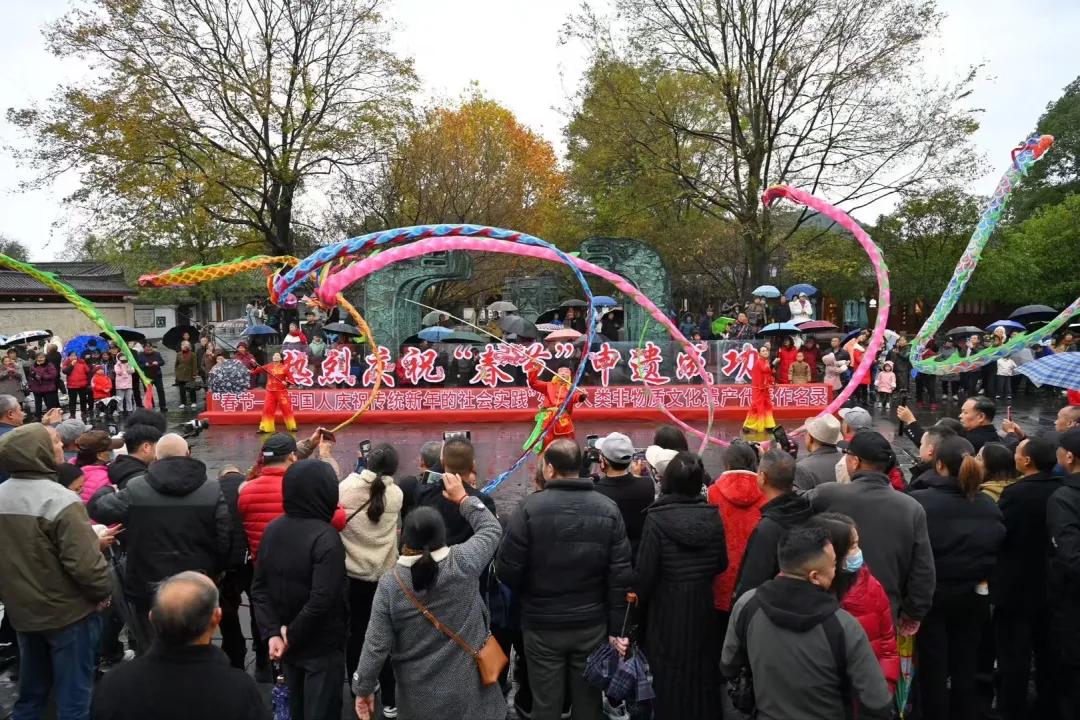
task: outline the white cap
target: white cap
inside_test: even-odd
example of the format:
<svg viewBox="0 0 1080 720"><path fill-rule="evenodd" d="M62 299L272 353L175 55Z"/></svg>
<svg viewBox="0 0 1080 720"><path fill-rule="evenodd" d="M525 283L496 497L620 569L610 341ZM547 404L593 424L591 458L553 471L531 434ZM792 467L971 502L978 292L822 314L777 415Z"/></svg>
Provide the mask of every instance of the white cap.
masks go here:
<svg viewBox="0 0 1080 720"><path fill-rule="evenodd" d="M662 448L655 445L650 445L645 452L645 457L648 464L654 468L658 475L662 476L671 460L678 454L678 451Z"/></svg>

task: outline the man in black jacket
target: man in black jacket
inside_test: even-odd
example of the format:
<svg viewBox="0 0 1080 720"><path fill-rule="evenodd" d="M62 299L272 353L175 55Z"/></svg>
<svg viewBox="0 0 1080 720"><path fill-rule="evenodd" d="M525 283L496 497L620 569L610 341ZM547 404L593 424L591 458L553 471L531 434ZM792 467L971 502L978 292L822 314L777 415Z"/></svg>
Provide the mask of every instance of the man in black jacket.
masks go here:
<svg viewBox="0 0 1080 720"><path fill-rule="evenodd" d="M292 464L283 477L284 515L271 522L262 537L255 567L252 596L258 627L271 659L282 661L288 686L291 717L304 720L337 720L341 717L342 686L345 680L345 650L348 622L344 547L339 534L330 523L338 504L338 480L331 466L319 460L309 459Z"/></svg>
<svg viewBox="0 0 1080 720"><path fill-rule="evenodd" d="M510 518L496 558L496 572L500 580L522 597L522 622L533 701L533 718L559 718L565 696L569 694L575 718L600 720L602 712L600 691L583 680L586 657L606 640L624 653L629 642L621 636L628 591L632 580L630 548L619 507L595 490L592 480L578 478L582 460L581 449L571 439L557 439L544 452L542 464L544 482L542 490L525 498Z"/></svg>
<svg viewBox="0 0 1080 720"><path fill-rule="evenodd" d="M159 641L151 653L115 669L104 676L95 689L90 713L94 720L141 720L152 717L161 720L228 718L232 720L256 720L266 717L265 706L254 682L244 671L229 667L225 655L211 642L221 617L218 593L212 581L204 575L193 572L183 572L165 580L157 590L150 615Z"/></svg>
<svg viewBox="0 0 1080 720"><path fill-rule="evenodd" d="M472 537L474 531L461 514L458 507L444 497L441 474L432 472L428 475L434 482L424 482L419 478L415 484L403 488L403 495L408 489L413 495L413 502L403 501L403 515L407 504L410 509L423 506L430 507L438 511L442 517L445 525L447 546L463 543ZM463 485L467 495L479 498L493 515L497 515L496 507L492 498L487 493L482 493L476 488L477 478L474 447L467 438L455 436L443 443L441 453L440 464L443 471L459 475L463 480Z"/></svg>
<svg viewBox="0 0 1080 720"><path fill-rule="evenodd" d="M164 361L160 353L155 350L152 342L148 340L144 342L143 351L136 356L136 361L143 372L156 389L158 404L156 409L163 413L167 412L167 407L162 370ZM135 394L140 403L142 398L142 381L136 377L136 382L139 386Z"/></svg>
<svg viewBox="0 0 1080 720"><path fill-rule="evenodd" d="M778 448L772 448L763 455L758 467L758 483L767 502L761 507L761 517L747 543L736 583L734 599L776 577L780 570L777 552L780 542L789 529L803 525L813 514L809 501L794 492L795 461L788 453Z"/></svg>
<svg viewBox="0 0 1080 720"><path fill-rule="evenodd" d="M146 474L149 466L155 459L156 444L164 434L157 428L149 425L138 424L124 427L124 442L127 453L117 456L108 467L108 475L111 483L122 490L133 477Z"/></svg>
<svg viewBox="0 0 1080 720"><path fill-rule="evenodd" d="M1022 478L1002 491L998 506L1002 513L1006 530L990 585L997 642L997 654L1001 680L998 703L1003 720L1025 720L1027 714L1028 679L1033 653L1035 658L1037 695L1036 717L1053 717L1056 713L1053 706L1056 696L1049 642L1049 623L1046 592L1049 539L1047 528L1047 505L1051 496L1061 485L1060 478L1050 475L1056 463L1056 447L1043 437L1022 440L1015 453L1016 468Z"/></svg>
<svg viewBox="0 0 1080 720"><path fill-rule="evenodd" d="M596 445L598 451L601 475L595 484L595 489L615 502L621 513L631 547L632 561L636 556L645 520L645 511L653 502L657 494L651 478L632 475L628 470L635 451L632 441L624 434L615 432L599 439Z"/></svg>
<svg viewBox="0 0 1080 720"><path fill-rule="evenodd" d="M156 445L156 461L149 466L145 475L132 477L121 491L108 484L92 497L88 507L91 517L104 524L123 523L126 529L124 535L127 552L124 593L134 607L136 640L141 654L148 650L154 634L148 616L155 585L166 577L191 569L213 576L222 568L230 548L232 525L218 482L207 478L205 464L191 457L186 441L177 434L167 434Z"/></svg>
<svg viewBox="0 0 1080 720"><path fill-rule="evenodd" d="M964 430L964 436L972 445L976 453L988 442L996 442L1005 444L1015 449L1016 437L1010 434L1003 437L999 435L993 424L996 413L996 409L993 400L984 395L968 398L961 407L959 418Z"/></svg>
<svg viewBox="0 0 1080 720"><path fill-rule="evenodd" d="M1061 701L1060 716L1069 719L1080 717L1080 428L1072 428L1061 434L1056 454L1058 463L1067 473L1062 486L1051 497L1047 505L1047 527L1051 542L1051 556L1048 571L1048 594L1051 610L1050 630L1055 652L1055 668L1059 671L1058 684Z"/></svg>

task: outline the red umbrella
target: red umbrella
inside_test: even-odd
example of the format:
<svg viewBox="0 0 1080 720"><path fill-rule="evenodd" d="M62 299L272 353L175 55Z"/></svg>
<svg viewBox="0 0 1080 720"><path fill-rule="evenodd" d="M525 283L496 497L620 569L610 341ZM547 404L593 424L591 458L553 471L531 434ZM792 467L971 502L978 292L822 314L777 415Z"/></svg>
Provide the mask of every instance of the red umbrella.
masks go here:
<svg viewBox="0 0 1080 720"><path fill-rule="evenodd" d="M804 333L818 331L833 331L838 330L837 326L827 321L821 320L809 320L797 324L800 331Z"/></svg>
<svg viewBox="0 0 1080 720"><path fill-rule="evenodd" d="M582 336L582 333L569 328L565 328L551 333L545 337L545 341L551 342L568 341L572 341Z"/></svg>

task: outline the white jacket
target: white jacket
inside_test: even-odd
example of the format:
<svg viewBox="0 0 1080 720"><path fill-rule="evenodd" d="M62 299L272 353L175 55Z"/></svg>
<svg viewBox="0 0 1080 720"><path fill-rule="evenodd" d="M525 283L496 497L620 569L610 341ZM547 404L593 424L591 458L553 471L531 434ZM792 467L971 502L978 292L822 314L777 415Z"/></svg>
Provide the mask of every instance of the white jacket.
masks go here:
<svg viewBox="0 0 1080 720"><path fill-rule="evenodd" d="M341 534L346 553L346 570L349 577L374 582L393 566L398 557L397 530L403 499L403 492L394 482L392 477L384 476L385 490L385 509L379 520L373 523L367 515L367 503L371 495L371 487L376 478L375 473L365 470L360 473L351 473L339 485L339 501L349 519Z"/></svg>
<svg viewBox="0 0 1080 720"><path fill-rule="evenodd" d="M789 309L791 313L791 323L796 324L813 319L813 304L808 300L802 300L796 298L789 302Z"/></svg>

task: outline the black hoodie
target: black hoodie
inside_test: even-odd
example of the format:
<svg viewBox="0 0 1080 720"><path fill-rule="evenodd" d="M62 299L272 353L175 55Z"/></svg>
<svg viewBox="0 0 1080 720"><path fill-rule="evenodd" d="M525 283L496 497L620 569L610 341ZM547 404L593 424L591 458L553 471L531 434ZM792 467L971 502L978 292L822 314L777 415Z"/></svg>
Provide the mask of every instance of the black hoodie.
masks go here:
<svg viewBox="0 0 1080 720"><path fill-rule="evenodd" d="M789 529L803 525L813 514L810 503L802 496L791 492L775 498L762 506L760 521L749 538L739 571L734 597L736 599L746 592L777 576L779 569L777 550L781 540Z"/></svg>
<svg viewBox="0 0 1080 720"><path fill-rule="evenodd" d="M270 523L263 535L256 563L252 597L257 622L264 643L274 636L280 636L280 627L287 626L288 658L296 660L316 658L344 652L347 629L348 608L346 594L345 551L338 532L329 523L338 505L338 482L333 470L328 464L316 459L306 459L291 465L283 477L283 501L285 514Z"/></svg>
<svg viewBox="0 0 1080 720"><path fill-rule="evenodd" d="M111 483L115 485L118 489L124 489L131 478L147 472L148 465L141 460L129 454L124 454L117 457L108 467L108 476Z"/></svg>
<svg viewBox="0 0 1080 720"><path fill-rule="evenodd" d="M126 529L123 535L128 556L125 595L136 600L149 603L157 583L174 574L189 570L202 572L212 577L223 568L231 546L231 520L218 482L207 478L205 464L190 457L172 457L153 462L144 475L133 475L121 491L108 484L91 498L88 508L91 517L104 524L123 523Z"/></svg>

